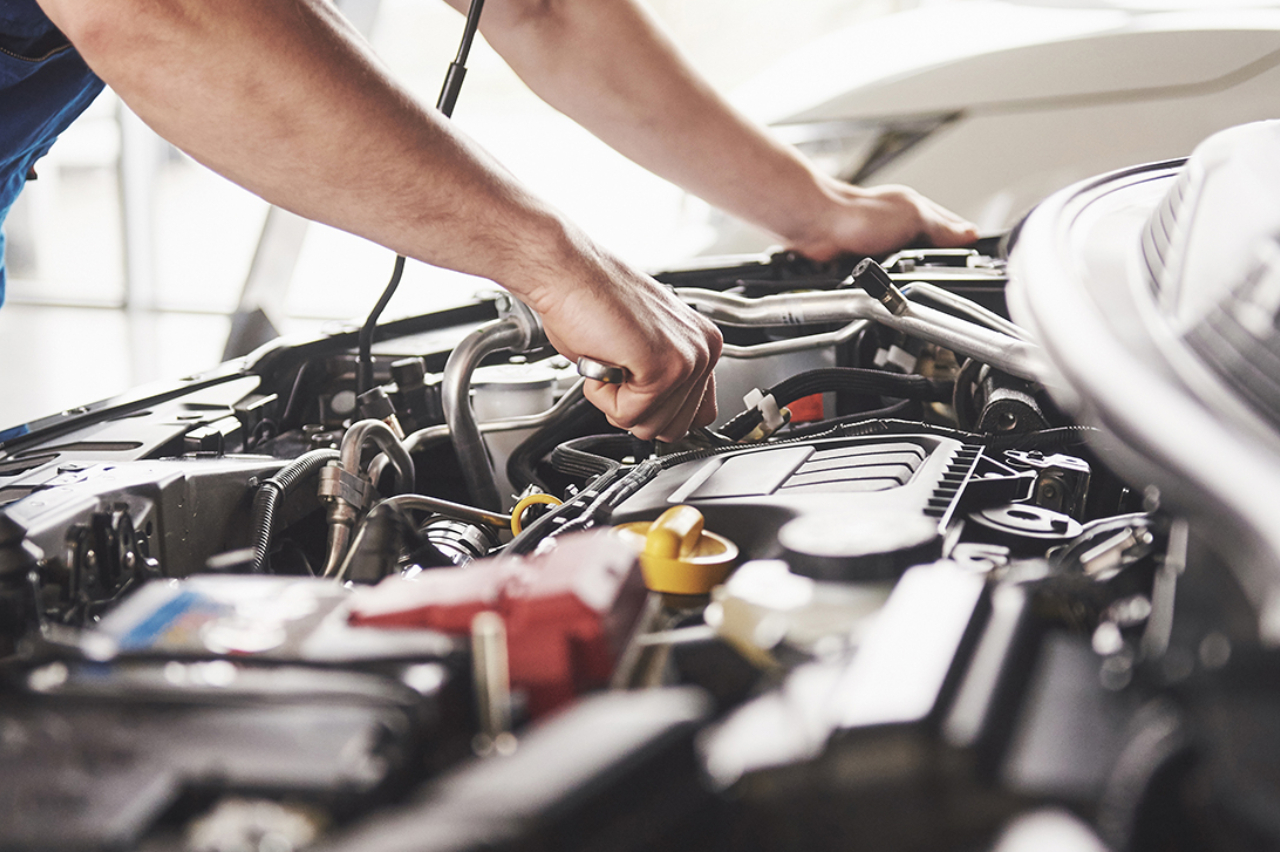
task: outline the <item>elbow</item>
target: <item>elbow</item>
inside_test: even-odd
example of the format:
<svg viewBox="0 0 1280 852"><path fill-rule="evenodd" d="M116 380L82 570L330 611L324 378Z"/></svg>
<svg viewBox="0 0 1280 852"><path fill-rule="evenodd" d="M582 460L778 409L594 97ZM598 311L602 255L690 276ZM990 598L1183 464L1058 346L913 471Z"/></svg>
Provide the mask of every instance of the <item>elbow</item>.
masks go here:
<svg viewBox="0 0 1280 852"><path fill-rule="evenodd" d="M39 5L51 20L81 53L91 52L93 48L111 38L112 21L120 18L112 10L113 3L84 3L65 0L38 0Z"/></svg>
<svg viewBox="0 0 1280 852"><path fill-rule="evenodd" d="M154 3L144 4L136 0L97 0L89 3L72 0L37 0L42 9L84 58L88 64L100 73L99 64L111 64L113 57L124 55L137 47L140 37L145 30L145 22L150 16L148 7L155 7Z"/></svg>

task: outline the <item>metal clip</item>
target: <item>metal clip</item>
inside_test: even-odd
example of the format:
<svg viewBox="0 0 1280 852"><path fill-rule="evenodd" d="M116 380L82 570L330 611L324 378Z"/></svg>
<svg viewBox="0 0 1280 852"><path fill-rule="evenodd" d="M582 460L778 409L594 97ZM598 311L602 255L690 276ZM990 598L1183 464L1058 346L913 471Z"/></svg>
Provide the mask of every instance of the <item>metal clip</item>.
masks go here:
<svg viewBox="0 0 1280 852"><path fill-rule="evenodd" d="M320 471L320 480L317 492L322 499L335 500L344 502L358 510L363 509L368 498L369 486L359 477L345 470L336 462L331 462Z"/></svg>

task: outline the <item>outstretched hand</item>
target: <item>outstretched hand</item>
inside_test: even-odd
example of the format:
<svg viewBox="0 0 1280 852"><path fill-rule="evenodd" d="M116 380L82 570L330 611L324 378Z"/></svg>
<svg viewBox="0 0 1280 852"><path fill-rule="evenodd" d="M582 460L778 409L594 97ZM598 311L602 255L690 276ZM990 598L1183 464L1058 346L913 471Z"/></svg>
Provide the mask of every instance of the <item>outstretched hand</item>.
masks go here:
<svg viewBox="0 0 1280 852"><path fill-rule="evenodd" d="M824 181L823 189L829 200L824 211L803 232L792 237L790 247L815 260L824 261L843 253L878 255L897 249L920 238L939 248L960 247L974 242L978 237L977 226L906 186L890 185L864 188L829 179Z"/></svg>

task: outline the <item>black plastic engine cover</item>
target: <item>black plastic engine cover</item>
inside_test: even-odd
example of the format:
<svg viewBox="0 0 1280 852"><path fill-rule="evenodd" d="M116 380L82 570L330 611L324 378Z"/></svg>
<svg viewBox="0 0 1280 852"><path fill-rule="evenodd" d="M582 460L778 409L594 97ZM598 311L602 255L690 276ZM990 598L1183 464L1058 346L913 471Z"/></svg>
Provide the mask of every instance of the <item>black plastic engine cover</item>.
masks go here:
<svg viewBox="0 0 1280 852"><path fill-rule="evenodd" d="M847 438L833 438L771 445L692 460L666 469L616 509L613 523L652 519L673 504L693 505L703 513L708 528L736 542L744 559L774 558L784 554L777 535L783 525L796 518L820 514L846 520L870 515L883 516L887 523L930 519L941 533L949 520L983 450L946 437L922 434Z"/></svg>

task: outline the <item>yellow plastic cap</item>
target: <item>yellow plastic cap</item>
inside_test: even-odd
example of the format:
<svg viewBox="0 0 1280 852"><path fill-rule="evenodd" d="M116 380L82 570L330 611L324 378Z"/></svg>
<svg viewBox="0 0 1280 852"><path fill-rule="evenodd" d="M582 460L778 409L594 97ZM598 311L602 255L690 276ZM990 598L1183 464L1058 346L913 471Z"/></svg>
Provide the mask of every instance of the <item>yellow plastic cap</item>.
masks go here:
<svg viewBox="0 0 1280 852"><path fill-rule="evenodd" d="M646 586L652 591L671 594L694 595L707 594L727 577L738 555L738 549L730 540L704 529L704 517L693 507L681 505L667 510L653 522L636 522L623 525L618 528L640 551L640 563Z"/></svg>

